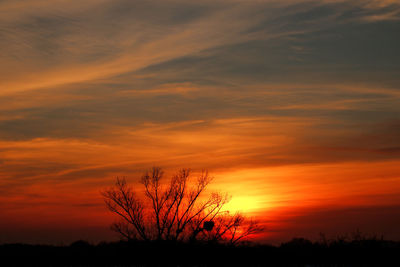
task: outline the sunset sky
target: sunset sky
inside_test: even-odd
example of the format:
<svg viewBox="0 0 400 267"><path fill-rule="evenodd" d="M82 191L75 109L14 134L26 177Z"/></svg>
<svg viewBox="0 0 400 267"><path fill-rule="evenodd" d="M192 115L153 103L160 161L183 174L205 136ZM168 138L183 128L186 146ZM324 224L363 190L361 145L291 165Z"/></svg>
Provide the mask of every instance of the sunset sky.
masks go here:
<svg viewBox="0 0 400 267"><path fill-rule="evenodd" d="M352 232L358 229L369 234L382 234L389 239L400 240L400 83L400 0L68 0L2 0L0 6L0 243L18 242L64 244L81 238L94 242L119 239L108 227L116 219L105 207L100 191L114 182L117 176L126 176L129 183L136 185L143 171L153 166L162 166L169 175L184 166L195 170L208 169L215 178L209 190L219 190L233 195L229 208L259 219L267 231L257 239L274 244L298 236L317 239L321 231L330 236Z"/></svg>

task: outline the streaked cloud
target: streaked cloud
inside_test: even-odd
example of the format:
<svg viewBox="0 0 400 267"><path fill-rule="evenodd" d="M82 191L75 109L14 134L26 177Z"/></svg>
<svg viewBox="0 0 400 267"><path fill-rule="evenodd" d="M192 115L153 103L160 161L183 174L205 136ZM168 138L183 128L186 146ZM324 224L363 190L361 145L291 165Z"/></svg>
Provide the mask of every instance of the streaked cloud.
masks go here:
<svg viewBox="0 0 400 267"><path fill-rule="evenodd" d="M306 216L329 217L332 213L320 215L320 211L329 206L335 213L348 214L361 207L365 208L365 219L376 211L374 205L387 207L388 215L399 203L394 191L399 189L400 131L400 51L400 5L398 1L378 0L337 1L329 0L250 0L220 1L143 0L27 1L6 0L0 3L0 142L0 184L1 220L13 222L1 228L11 230L12 226L24 229L39 228L63 221L65 213L71 214L70 222L75 228L84 227L72 221L90 221L90 215L98 219L93 228L105 235L108 218L101 206L98 191L116 176L126 176L134 183L143 170L154 165L162 165L170 171L186 165L195 169L208 168L216 177L215 186L226 188L244 202L255 203L250 212L255 214L271 212L272 216L264 219L279 235L279 229L295 229L294 222L303 221ZM274 225L283 218L279 212L293 211L299 201L304 204L298 212L289 213L288 224ZM21 218L30 217L36 212L41 215L42 221L31 220L25 224ZM321 218L318 225L325 229ZM30 211L26 203L34 206Z"/></svg>

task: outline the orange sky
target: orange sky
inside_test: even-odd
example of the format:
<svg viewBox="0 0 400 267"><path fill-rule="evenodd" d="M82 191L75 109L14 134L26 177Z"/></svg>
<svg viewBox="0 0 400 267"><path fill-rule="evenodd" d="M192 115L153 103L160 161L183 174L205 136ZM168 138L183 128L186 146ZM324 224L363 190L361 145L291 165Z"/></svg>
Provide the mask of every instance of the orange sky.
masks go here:
<svg viewBox="0 0 400 267"><path fill-rule="evenodd" d="M329 236L360 230L372 234L384 234L387 238L400 239L400 107L400 36L400 4L396 1L373 0L341 1L320 0L248 1L240 0L196 1L168 0L126 1L122 0L48 1L41 0L23 1L8 0L0 2L0 68L0 242L67 243L77 239L94 241L118 239L108 228L114 218L106 209L99 192L114 182L116 176L126 176L130 184L136 184L142 172L153 166L162 166L169 174L184 166L197 170L207 168L215 178L209 190L221 190L234 196L228 207L259 219L267 230L258 240L276 243L298 236L316 239L322 231Z"/></svg>

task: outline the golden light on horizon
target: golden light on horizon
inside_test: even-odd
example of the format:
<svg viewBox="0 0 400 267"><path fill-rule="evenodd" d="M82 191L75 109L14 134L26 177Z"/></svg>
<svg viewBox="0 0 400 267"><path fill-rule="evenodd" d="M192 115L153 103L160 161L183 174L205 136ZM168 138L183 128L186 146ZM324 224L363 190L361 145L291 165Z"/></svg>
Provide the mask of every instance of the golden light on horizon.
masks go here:
<svg viewBox="0 0 400 267"><path fill-rule="evenodd" d="M266 208L264 206L260 204L260 199L256 196L246 195L248 196L233 196L231 200L225 205L223 210L229 211L230 213L234 213L238 212L242 213L246 215L250 215L255 213L257 212L261 212L263 208Z"/></svg>
<svg viewBox="0 0 400 267"><path fill-rule="evenodd" d="M277 236L294 229L306 235L327 225L330 230L344 231L361 224L368 231L384 232L400 238L400 231L392 219L385 223L373 222L373 218L400 218L400 83L399 79L400 39L397 31L400 21L400 2L393 0L354 1L310 0L252 1L199 1L187 0L142 2L111 0L57 1L57 5L42 0L22 1L0 1L0 61L0 234L25 228L55 224L58 228L84 227L92 220L108 231L109 218L99 191L115 182L116 177L125 177L136 189L144 170L160 165L167 173L166 178L180 168L190 168L196 173L206 168L214 179L208 189L233 196L225 208L233 212L243 212L271 224ZM332 213L341 219L342 227L334 226ZM348 224L349 213L361 215ZM303 222L304 229L298 229L297 221Z"/></svg>

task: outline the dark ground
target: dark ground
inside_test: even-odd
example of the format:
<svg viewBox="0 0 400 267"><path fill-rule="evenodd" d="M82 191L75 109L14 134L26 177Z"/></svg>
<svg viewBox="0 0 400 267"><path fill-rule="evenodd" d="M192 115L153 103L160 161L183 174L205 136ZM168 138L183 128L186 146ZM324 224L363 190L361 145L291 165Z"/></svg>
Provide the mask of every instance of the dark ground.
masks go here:
<svg viewBox="0 0 400 267"><path fill-rule="evenodd" d="M84 241L77 241L68 246L29 245L23 244L8 244L0 245L0 266L400 266L400 242L372 239L354 240L348 241L340 239L328 242L312 242L305 239L298 238L278 246L250 244L231 246L219 244L201 243L192 244L171 242L127 242L103 243L92 245Z"/></svg>

